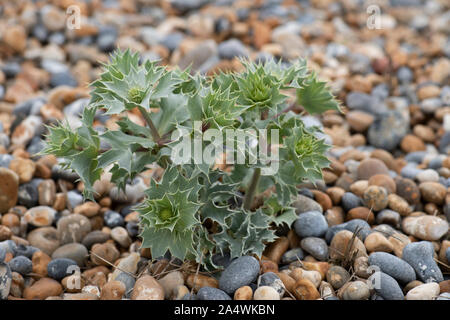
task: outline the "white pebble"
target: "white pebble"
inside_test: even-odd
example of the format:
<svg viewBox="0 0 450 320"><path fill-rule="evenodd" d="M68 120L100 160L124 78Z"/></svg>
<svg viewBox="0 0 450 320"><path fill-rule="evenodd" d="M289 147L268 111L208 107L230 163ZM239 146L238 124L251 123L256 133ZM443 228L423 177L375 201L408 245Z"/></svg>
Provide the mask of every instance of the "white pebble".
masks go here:
<svg viewBox="0 0 450 320"><path fill-rule="evenodd" d="M256 300L280 300L280 298L279 294L273 287L267 286L261 286L255 290L253 299Z"/></svg>
<svg viewBox="0 0 450 320"><path fill-rule="evenodd" d="M418 181L423 182L438 182L439 180L439 175L435 170L431 169L427 169L418 173L416 177Z"/></svg>
<svg viewBox="0 0 450 320"><path fill-rule="evenodd" d="M440 289L440 287L438 283L432 282L420 285L412 289L408 292L406 296L406 300L432 300L439 295Z"/></svg>

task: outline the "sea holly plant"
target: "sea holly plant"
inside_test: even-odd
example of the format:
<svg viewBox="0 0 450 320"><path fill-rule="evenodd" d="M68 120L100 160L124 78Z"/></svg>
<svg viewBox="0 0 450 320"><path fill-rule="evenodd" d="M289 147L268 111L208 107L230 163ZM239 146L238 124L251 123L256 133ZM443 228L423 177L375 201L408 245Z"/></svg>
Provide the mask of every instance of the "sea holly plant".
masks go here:
<svg viewBox="0 0 450 320"><path fill-rule="evenodd" d="M163 169L163 176L151 180L143 201L134 206L140 215L142 246L150 248L154 259L169 253L176 258L194 260L207 268L215 268L212 255L229 253L232 258L248 254L261 256L266 244L276 240L275 230L284 224L290 226L297 217L292 204L297 194L297 185L305 181L314 182L322 178L321 170L329 165L325 153L328 147L321 138L320 128L304 126L301 114L294 112L299 105L310 114L339 109L339 105L324 82L318 81L314 73L309 72L303 59L290 64L272 61L261 63L242 61L243 71L239 73L219 73L210 77L194 74L189 70L170 69L149 61L140 61L139 55L128 51L115 51L98 80L92 83L91 100L82 113L81 126L72 129L66 121L48 127L47 145L43 152L63 159L64 167L75 171L84 185L84 198L95 200L94 184L104 172L111 172L111 181L124 191L129 182L142 172L156 165ZM99 114L115 116L118 120L116 129L95 129ZM131 112L139 114L144 122L138 123L127 115Z"/></svg>

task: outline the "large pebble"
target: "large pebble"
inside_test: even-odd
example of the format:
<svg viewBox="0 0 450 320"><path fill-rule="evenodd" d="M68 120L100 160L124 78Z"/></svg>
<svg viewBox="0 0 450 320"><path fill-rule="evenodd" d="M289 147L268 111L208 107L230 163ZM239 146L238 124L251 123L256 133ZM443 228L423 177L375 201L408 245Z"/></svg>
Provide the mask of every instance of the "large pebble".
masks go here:
<svg viewBox="0 0 450 320"><path fill-rule="evenodd" d="M59 258L52 260L47 266L47 270L48 276L54 279L59 281L61 280L68 275L70 275L76 271L78 267L76 262L74 260L65 258Z"/></svg>
<svg viewBox="0 0 450 320"><path fill-rule="evenodd" d="M73 242L81 242L84 237L91 231L91 223L88 218L82 215L78 214L71 214L58 220L57 225L57 229L59 233L61 244L65 244Z"/></svg>
<svg viewBox="0 0 450 320"><path fill-rule="evenodd" d="M44 252L48 255L50 255L60 246L59 235L58 231L53 227L42 227L36 229L32 231L28 234L27 239L31 245L38 248Z"/></svg>
<svg viewBox="0 0 450 320"><path fill-rule="evenodd" d="M416 242L407 244L403 249L402 259L411 265L414 269L419 279L424 282L428 282L433 281L440 282L444 280L443 275L441 271L436 263L433 258L434 252L434 248L432 243L427 241Z"/></svg>
<svg viewBox="0 0 450 320"><path fill-rule="evenodd" d="M378 159L372 158L362 160L358 167L357 172L358 180L368 180L373 176L379 174L384 174L388 175L389 171L387 167L384 163L384 162Z"/></svg>
<svg viewBox="0 0 450 320"><path fill-rule="evenodd" d="M184 278L183 274L179 271L174 271L167 274L167 275L157 281L160 283L164 290L165 294L165 298L168 299L173 295L175 294L175 291L178 286L180 286L184 285Z"/></svg>
<svg viewBox="0 0 450 320"><path fill-rule="evenodd" d="M394 278L387 274L379 271L373 274L368 280L371 281L373 288L377 294L386 300L404 300L404 296L402 291L398 283Z"/></svg>
<svg viewBox="0 0 450 320"><path fill-rule="evenodd" d="M370 293L369 288L365 282L361 281L353 281L355 282L350 282L343 288L342 293L342 298L345 300L366 300L370 297Z"/></svg>
<svg viewBox="0 0 450 320"><path fill-rule="evenodd" d="M131 296L131 300L164 300L164 290L162 286L158 282L156 279L149 275L144 275L137 280L134 286Z"/></svg>
<svg viewBox="0 0 450 320"><path fill-rule="evenodd" d="M308 237L301 240L301 248L310 254L315 258L320 261L326 261L328 258L328 247L326 242L324 239L315 237Z"/></svg>
<svg viewBox="0 0 450 320"><path fill-rule="evenodd" d="M388 194L385 188L377 186L369 186L364 193L363 198L367 207L375 211L379 211L386 208L388 204Z"/></svg>
<svg viewBox="0 0 450 320"><path fill-rule="evenodd" d="M328 224L323 214L319 211L309 211L300 214L298 218L294 223L294 228L297 235L302 238L307 237L322 237L328 229Z"/></svg>
<svg viewBox="0 0 450 320"><path fill-rule="evenodd" d="M0 300L6 300L10 292L11 285L12 281L12 275L10 267L6 264L4 263L0 263Z"/></svg>
<svg viewBox="0 0 450 320"><path fill-rule="evenodd" d="M242 256L233 261L222 273L219 280L219 288L227 293L227 294L232 295L240 287L248 285L254 281L255 281L259 273L260 267L259 262L254 257L248 256Z"/></svg>
<svg viewBox="0 0 450 320"><path fill-rule="evenodd" d="M383 252L373 252L369 257L369 265L373 266L377 266L382 272L387 274L394 278L401 283L405 284L410 282L416 280L416 275L414 269L408 263L401 259L391 254Z"/></svg>
<svg viewBox="0 0 450 320"><path fill-rule="evenodd" d="M46 278L42 278L35 282L32 286L25 288L23 295L24 298L30 300L43 300L51 296L58 296L62 293L63 289L62 285L54 279Z"/></svg>
<svg viewBox="0 0 450 320"><path fill-rule="evenodd" d="M432 283L426 283L418 286L408 291L407 295L406 296L406 300L432 300L436 298L439 294L440 292L440 285L434 282Z"/></svg>
<svg viewBox="0 0 450 320"><path fill-rule="evenodd" d="M437 182L422 182L419 186L420 191L423 198L426 201L439 205L443 204L446 194L446 188L441 184Z"/></svg>
<svg viewBox="0 0 450 320"><path fill-rule="evenodd" d="M13 171L9 169L0 167L0 213L5 213L17 203L18 195L19 182L19 178L17 174Z"/></svg>
<svg viewBox="0 0 450 320"><path fill-rule="evenodd" d="M321 214L323 211L322 206L318 203L309 197L300 194L296 196L298 197L297 198L292 204L292 205L295 209L297 214L301 214L305 212L314 211L319 211Z"/></svg>
<svg viewBox="0 0 450 320"><path fill-rule="evenodd" d="M268 286L259 286L255 291L253 297L254 300L280 300L280 296L278 292L272 287Z"/></svg>
<svg viewBox="0 0 450 320"><path fill-rule="evenodd" d="M12 272L16 272L24 276L32 272L33 269L32 262L30 259L24 256L18 256L9 261L9 265Z"/></svg>
<svg viewBox="0 0 450 320"><path fill-rule="evenodd" d="M408 234L423 240L433 241L438 240L448 232L449 228L448 222L440 218L435 216L425 215L426 216L412 217L408 217L403 220L402 225L403 231Z"/></svg>
<svg viewBox="0 0 450 320"><path fill-rule="evenodd" d="M81 267L85 265L85 262L89 255L88 256L88 251L85 246L79 243L70 243L65 245L64 245L55 250L52 255L52 259L63 258L65 258L70 259L74 261Z"/></svg>
<svg viewBox="0 0 450 320"><path fill-rule="evenodd" d="M49 226L52 224L56 214L56 210L50 207L46 206L39 206L32 208L27 211L24 216L24 220L28 223L36 227L42 227Z"/></svg>

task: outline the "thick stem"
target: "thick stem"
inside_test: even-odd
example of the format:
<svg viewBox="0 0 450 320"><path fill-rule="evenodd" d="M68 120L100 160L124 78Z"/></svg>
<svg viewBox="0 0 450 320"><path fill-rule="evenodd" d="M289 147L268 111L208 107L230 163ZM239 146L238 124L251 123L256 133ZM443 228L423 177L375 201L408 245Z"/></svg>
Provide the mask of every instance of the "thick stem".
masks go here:
<svg viewBox="0 0 450 320"><path fill-rule="evenodd" d="M258 187L259 182L261 174L261 168L255 168L250 185L245 195L244 202L244 209L246 210L250 210L252 205L255 194Z"/></svg>
<svg viewBox="0 0 450 320"><path fill-rule="evenodd" d="M145 120L149 126L152 136L154 140L157 144L160 144L161 140L161 138L153 122L150 117L149 113L146 111L144 107L139 106L138 108Z"/></svg>

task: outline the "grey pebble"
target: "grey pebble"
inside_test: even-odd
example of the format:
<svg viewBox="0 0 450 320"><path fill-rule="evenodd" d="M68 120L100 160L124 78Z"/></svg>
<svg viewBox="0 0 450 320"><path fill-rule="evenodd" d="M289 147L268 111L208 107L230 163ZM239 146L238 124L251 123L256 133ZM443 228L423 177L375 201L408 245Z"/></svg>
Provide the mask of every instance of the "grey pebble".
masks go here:
<svg viewBox="0 0 450 320"><path fill-rule="evenodd" d="M434 248L432 243L427 241L421 241L419 242L409 243L404 247L402 255L402 259L411 265L415 271L419 279L423 282L427 282L431 281L440 282L444 280L443 275L441 271L436 263L433 258L434 252Z"/></svg>
<svg viewBox="0 0 450 320"><path fill-rule="evenodd" d="M219 288L224 291L228 294L232 294L239 288L243 286L248 285L257 279L259 273L260 267L258 260L251 256L242 256L233 261L222 273L219 280Z"/></svg>

